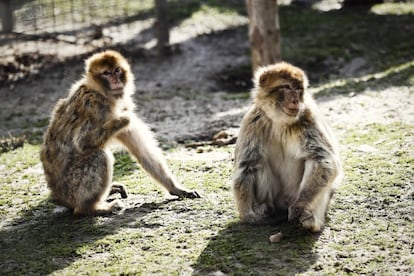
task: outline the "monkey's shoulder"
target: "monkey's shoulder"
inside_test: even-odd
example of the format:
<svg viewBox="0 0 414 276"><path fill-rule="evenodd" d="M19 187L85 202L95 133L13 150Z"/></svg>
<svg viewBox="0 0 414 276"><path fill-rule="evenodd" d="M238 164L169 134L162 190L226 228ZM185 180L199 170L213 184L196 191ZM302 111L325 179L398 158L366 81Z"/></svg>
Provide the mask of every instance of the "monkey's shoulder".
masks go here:
<svg viewBox="0 0 414 276"><path fill-rule="evenodd" d="M270 127L271 123L271 121L266 115L265 111L260 108L258 108L254 106L252 106L248 111L244 117L242 121L242 125L245 127L254 128L258 128L258 127L262 128L263 126Z"/></svg>
<svg viewBox="0 0 414 276"><path fill-rule="evenodd" d="M102 112L109 111L113 105L109 99L102 93L91 89L85 85L81 85L69 95L66 102L67 110L68 112L87 113L94 113L97 111Z"/></svg>
<svg viewBox="0 0 414 276"><path fill-rule="evenodd" d="M102 102L108 101L108 99L105 95L105 94L98 91L92 89L86 85L84 84L83 84L78 87L78 89L72 94L72 98L79 99L83 101Z"/></svg>

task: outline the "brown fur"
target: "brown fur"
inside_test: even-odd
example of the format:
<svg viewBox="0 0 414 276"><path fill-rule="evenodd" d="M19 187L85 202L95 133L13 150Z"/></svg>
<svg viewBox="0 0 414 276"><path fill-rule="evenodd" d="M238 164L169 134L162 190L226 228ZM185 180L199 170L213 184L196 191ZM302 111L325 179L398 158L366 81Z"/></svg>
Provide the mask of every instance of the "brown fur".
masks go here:
<svg viewBox="0 0 414 276"><path fill-rule="evenodd" d="M118 53L111 50L93 55L86 62L85 76L73 86L67 98L59 100L54 109L49 126L45 134L41 152L41 158L48 186L51 191L51 196L54 201L74 210L74 214L102 214L112 212L124 207L118 199L107 203L107 195L119 192L123 198L127 197L125 189L122 185L116 184L112 185L113 156L108 147L110 142L121 142L149 173L157 180L172 194L183 197L200 197L196 192L186 191L175 181L167 166L158 146L147 126L136 116L131 96L134 91L134 79L127 61Z"/></svg>
<svg viewBox="0 0 414 276"><path fill-rule="evenodd" d="M341 176L341 166L335 140L329 127L324 121L313 100L306 91L307 83L307 78L302 70L287 63L283 62L258 69L255 75L255 87L252 91L252 105L243 119L235 151L235 172L232 185L237 209L242 221L250 223L259 223L272 221L272 216L285 212L290 220L298 220L303 227L313 232L319 232L323 228L325 214L329 204L330 198ZM290 116L282 109L291 106Z"/></svg>

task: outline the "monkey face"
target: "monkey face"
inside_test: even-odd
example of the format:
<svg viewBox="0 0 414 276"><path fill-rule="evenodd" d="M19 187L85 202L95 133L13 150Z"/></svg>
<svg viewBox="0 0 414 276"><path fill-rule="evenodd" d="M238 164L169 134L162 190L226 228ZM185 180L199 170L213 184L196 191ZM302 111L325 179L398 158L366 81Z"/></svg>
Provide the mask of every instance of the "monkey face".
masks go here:
<svg viewBox="0 0 414 276"><path fill-rule="evenodd" d="M96 54L89 59L86 63L87 65L87 74L89 78L93 83L93 87L98 87L98 90L114 96L123 96L125 86L127 82L127 73L130 69L128 64L124 58L118 53L113 51L107 51L105 52Z"/></svg>
<svg viewBox="0 0 414 276"><path fill-rule="evenodd" d="M305 74L301 69L285 62L281 62L276 64L263 67L258 69L255 76L256 95L255 93L256 100L264 106L269 106L265 109L273 114L281 112L290 117L296 117L304 107L304 101L303 99L306 87L308 82Z"/></svg>
<svg viewBox="0 0 414 276"><path fill-rule="evenodd" d="M272 98L276 105L276 108L278 108L288 116L296 116L299 112L303 104L303 88L299 87L295 87L295 86L288 83L284 83L286 84L281 84L274 87L269 91L268 97Z"/></svg>
<svg viewBox="0 0 414 276"><path fill-rule="evenodd" d="M114 68L109 68L100 73L99 77L102 81L103 85L104 86L106 90L110 91L111 94L116 96L124 94L123 93L123 91L125 82L124 77L125 79L125 73L120 67L116 67Z"/></svg>

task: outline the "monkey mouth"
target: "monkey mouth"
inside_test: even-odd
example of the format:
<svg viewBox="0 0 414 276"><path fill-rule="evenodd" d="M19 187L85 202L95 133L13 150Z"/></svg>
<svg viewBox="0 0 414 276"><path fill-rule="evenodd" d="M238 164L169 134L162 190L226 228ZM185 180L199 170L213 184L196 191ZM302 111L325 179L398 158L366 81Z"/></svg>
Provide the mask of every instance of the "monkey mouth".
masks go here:
<svg viewBox="0 0 414 276"><path fill-rule="evenodd" d="M115 96L119 96L123 95L123 88L119 88L117 89L112 89L111 93L113 93L111 94Z"/></svg>
<svg viewBox="0 0 414 276"><path fill-rule="evenodd" d="M284 113L289 116L296 116L298 114L299 110L299 108L290 108L284 107L283 110Z"/></svg>

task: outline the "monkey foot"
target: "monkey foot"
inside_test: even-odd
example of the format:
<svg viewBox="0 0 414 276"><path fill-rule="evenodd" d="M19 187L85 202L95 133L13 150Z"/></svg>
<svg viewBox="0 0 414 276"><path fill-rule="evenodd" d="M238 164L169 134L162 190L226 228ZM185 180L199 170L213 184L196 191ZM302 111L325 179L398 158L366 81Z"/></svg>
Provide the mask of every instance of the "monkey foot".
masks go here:
<svg viewBox="0 0 414 276"><path fill-rule="evenodd" d="M122 198L126 198L128 197L125 186L121 184L116 184L114 183L111 187L110 195L117 193L119 193L120 194Z"/></svg>
<svg viewBox="0 0 414 276"><path fill-rule="evenodd" d="M117 200L116 200L114 204L111 207L111 209L112 213L117 214L122 214L125 210L126 207L125 206L121 201Z"/></svg>
<svg viewBox="0 0 414 276"><path fill-rule="evenodd" d="M309 217L299 219L302 226L302 227L308 230L313 233L317 233L322 231L323 227L323 223L318 220L313 216Z"/></svg>

